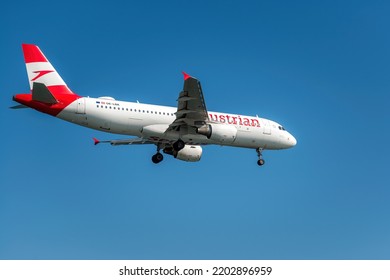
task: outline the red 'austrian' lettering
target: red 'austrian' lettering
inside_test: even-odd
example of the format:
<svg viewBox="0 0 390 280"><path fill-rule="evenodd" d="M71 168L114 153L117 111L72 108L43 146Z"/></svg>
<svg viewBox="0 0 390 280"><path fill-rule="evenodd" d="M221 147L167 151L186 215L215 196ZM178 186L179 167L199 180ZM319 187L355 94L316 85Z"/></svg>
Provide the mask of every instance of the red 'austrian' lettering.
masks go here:
<svg viewBox="0 0 390 280"><path fill-rule="evenodd" d="M223 123L238 125L249 126L256 127L260 127L260 123L258 119L259 118L250 118L238 116L234 116L226 114L227 115L217 114L211 114L210 112L209 116L211 120Z"/></svg>

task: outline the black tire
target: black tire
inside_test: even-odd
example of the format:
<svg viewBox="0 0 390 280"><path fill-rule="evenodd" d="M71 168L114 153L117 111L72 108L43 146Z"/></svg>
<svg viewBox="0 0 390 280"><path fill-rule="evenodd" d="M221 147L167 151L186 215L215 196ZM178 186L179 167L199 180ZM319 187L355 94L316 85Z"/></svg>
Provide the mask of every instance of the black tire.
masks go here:
<svg viewBox="0 0 390 280"><path fill-rule="evenodd" d="M162 161L163 159L163 155L161 153L157 153L156 155L155 153L155 157L157 161L157 163Z"/></svg>
<svg viewBox="0 0 390 280"><path fill-rule="evenodd" d="M175 151L179 151L183 149L185 145L185 143L180 139L176 141L173 145L173 147Z"/></svg>
<svg viewBox="0 0 390 280"><path fill-rule="evenodd" d="M257 162L258 165L261 166L265 164L265 161L263 159L259 159Z"/></svg>
<svg viewBox="0 0 390 280"><path fill-rule="evenodd" d="M152 162L156 164L160 163L163 159L163 155L160 153L156 153L156 154L152 156Z"/></svg>

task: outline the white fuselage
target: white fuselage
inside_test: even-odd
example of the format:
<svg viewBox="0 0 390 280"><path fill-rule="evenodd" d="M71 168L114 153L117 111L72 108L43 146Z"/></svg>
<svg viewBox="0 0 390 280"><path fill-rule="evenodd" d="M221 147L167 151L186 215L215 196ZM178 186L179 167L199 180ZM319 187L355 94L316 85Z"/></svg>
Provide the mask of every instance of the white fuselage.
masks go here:
<svg viewBox="0 0 390 280"><path fill-rule="evenodd" d="M199 80L183 71L183 89L179 94L176 107L162 106L132 102L118 101L110 97L91 98L78 96L69 88L38 46L31 44L22 44L23 53L30 85L30 93L15 94L13 100L22 105L76 124L93 129L116 134L137 136L129 139L105 140L101 141L94 137L94 144L109 143L114 146L118 145L151 144L155 145L157 152L152 157L152 162L156 164L163 160L163 153L170 155L179 160L195 162L200 160L203 152L202 145L215 144L215 145L241 147L255 149L258 157L257 165L262 166L265 162L262 156L262 151L266 149L274 150L291 148L296 145L296 139L279 124L268 119L227 113L212 112L207 110L202 88Z"/></svg>
<svg viewBox="0 0 390 280"><path fill-rule="evenodd" d="M184 141L194 144L214 144L241 147L249 148L274 149L283 149L293 147L296 143L296 139L279 124L268 119L232 114L214 112L208 111L210 122L217 123L233 126L237 129L237 135L234 141L226 142L213 141L202 135L187 132L183 135L179 132L163 133L175 119L176 107L172 107L120 101L109 98L94 98L84 97L76 100L64 109L57 117L89 128L116 134L131 135L141 137L147 137L147 128L152 127L155 136L156 130L160 130L159 138L169 141L175 141L181 136Z"/></svg>

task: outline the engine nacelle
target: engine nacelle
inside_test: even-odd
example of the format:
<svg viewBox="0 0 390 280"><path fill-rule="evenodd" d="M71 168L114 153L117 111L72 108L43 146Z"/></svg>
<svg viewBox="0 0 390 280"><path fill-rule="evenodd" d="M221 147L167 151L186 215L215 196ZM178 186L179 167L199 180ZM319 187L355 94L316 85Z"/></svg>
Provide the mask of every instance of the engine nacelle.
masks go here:
<svg viewBox="0 0 390 280"><path fill-rule="evenodd" d="M222 124L208 124L201 127L197 128L197 133L206 136L208 139L213 140L217 142L232 143L235 141L237 134L237 130L234 126L230 125Z"/></svg>
<svg viewBox="0 0 390 280"><path fill-rule="evenodd" d="M189 162L196 162L200 160L202 155L202 147L200 146L189 145L185 145L185 147L179 151L178 152L174 152L173 156L177 159Z"/></svg>

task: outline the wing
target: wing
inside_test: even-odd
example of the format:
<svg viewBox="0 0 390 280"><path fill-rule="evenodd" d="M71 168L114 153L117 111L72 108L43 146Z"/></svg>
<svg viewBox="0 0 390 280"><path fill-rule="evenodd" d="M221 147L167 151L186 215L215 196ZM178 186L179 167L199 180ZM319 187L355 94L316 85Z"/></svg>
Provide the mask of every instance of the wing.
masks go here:
<svg viewBox="0 0 390 280"><path fill-rule="evenodd" d="M155 142L147 139L141 138L124 139L118 140L109 140L101 141L95 138L93 138L95 146L96 145L100 143L108 143L114 146L119 145L124 145L141 144L155 144Z"/></svg>
<svg viewBox="0 0 390 280"><path fill-rule="evenodd" d="M204 98L200 82L195 78L190 76L183 71L184 78L184 82L183 91L179 94L177 111L176 114L176 118L172 124L168 127L167 131L183 131L185 134L189 127L198 127L203 125L209 120Z"/></svg>

